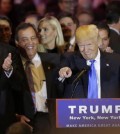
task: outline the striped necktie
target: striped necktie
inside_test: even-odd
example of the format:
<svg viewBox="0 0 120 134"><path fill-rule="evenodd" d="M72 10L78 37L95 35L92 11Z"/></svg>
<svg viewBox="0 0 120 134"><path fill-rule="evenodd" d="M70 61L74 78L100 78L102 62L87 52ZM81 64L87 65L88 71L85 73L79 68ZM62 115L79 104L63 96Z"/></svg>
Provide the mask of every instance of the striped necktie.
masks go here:
<svg viewBox="0 0 120 134"><path fill-rule="evenodd" d="M30 65L33 63L30 61L26 61L25 66L25 70L27 78L28 83L31 93L34 105L36 104L35 101L36 103L35 97L35 93L34 84L33 77Z"/></svg>

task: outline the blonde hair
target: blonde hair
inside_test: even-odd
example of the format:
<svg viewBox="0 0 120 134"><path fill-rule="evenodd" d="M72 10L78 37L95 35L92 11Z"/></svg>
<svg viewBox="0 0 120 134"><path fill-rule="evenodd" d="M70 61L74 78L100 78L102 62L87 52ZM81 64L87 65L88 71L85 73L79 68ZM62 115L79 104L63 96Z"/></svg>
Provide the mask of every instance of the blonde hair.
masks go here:
<svg viewBox="0 0 120 134"><path fill-rule="evenodd" d="M56 28L57 34L56 39L55 44L56 42L56 47L59 49L61 49L60 51L63 51L62 48L63 50L65 46L65 43L62 30L61 26L58 20L56 20L58 19L52 16L47 16L43 18L39 21L38 26L39 28L39 26L42 22L47 21L49 24L50 22L51 27L52 25L55 30Z"/></svg>
<svg viewBox="0 0 120 134"><path fill-rule="evenodd" d="M98 29L96 26L97 25L89 24L91 25L87 25L79 26L81 27L77 28L76 33L76 41L82 42L83 41L89 40L89 39L97 37L96 38L100 37L99 36Z"/></svg>

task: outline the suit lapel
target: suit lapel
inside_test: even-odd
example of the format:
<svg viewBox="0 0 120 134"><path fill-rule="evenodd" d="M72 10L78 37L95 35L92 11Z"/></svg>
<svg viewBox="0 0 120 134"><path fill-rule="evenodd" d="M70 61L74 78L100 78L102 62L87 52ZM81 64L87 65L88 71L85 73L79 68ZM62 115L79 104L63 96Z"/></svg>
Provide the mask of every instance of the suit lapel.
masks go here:
<svg viewBox="0 0 120 134"><path fill-rule="evenodd" d="M101 52L100 63L100 72L101 84L100 82L101 86L101 96L103 99L106 94L105 81L109 81L110 77L111 77L110 74L110 64L108 59L107 58L106 53ZM74 57L76 66L79 71L80 71L88 65L86 65L86 61L80 54L76 54ZM82 79L83 85L83 89L85 97L87 98L88 90L88 72L86 72L81 79Z"/></svg>
<svg viewBox="0 0 120 134"><path fill-rule="evenodd" d="M41 59L42 64L44 71L46 79L47 95L48 99L50 96L51 91L49 90L51 90L50 85L50 78L49 80L50 75L50 71L52 68L52 67L48 62L47 63L45 59L47 58L44 56L47 56L41 53L38 53Z"/></svg>
<svg viewBox="0 0 120 134"><path fill-rule="evenodd" d="M105 95L106 93L106 86L103 84L107 81L109 81L110 77L110 64L108 60L105 55L106 54L101 52L100 65L100 69L101 73L100 71L101 85L101 98L105 98L103 97L107 95Z"/></svg>
<svg viewBox="0 0 120 134"><path fill-rule="evenodd" d="M86 60L79 54L81 53L76 53L76 55L74 55L75 65L80 72L83 68L87 67L86 66Z"/></svg>
<svg viewBox="0 0 120 134"><path fill-rule="evenodd" d="M88 67L87 66L86 61L79 53L74 56L76 66L80 73L84 68ZM85 73L84 73L82 77L81 77L83 89L84 94L85 98L87 98L88 90L88 71Z"/></svg>

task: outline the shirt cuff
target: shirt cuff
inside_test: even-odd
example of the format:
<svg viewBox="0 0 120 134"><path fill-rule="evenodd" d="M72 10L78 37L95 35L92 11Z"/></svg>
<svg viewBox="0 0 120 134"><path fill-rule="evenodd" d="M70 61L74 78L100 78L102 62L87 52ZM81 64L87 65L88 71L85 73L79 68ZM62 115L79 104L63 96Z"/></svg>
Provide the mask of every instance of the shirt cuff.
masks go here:
<svg viewBox="0 0 120 134"><path fill-rule="evenodd" d="M8 79L9 77L10 79L11 74L12 76L13 70L13 66L10 70L6 71L4 71L4 72Z"/></svg>

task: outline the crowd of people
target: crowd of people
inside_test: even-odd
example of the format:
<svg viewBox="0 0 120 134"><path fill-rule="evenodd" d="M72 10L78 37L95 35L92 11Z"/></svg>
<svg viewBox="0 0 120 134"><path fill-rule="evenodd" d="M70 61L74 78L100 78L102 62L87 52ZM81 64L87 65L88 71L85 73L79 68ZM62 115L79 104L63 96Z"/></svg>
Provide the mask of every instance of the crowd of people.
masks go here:
<svg viewBox="0 0 120 134"><path fill-rule="evenodd" d="M1 62L0 72L0 134L41 134L53 134L60 133L55 128L55 124L52 124L48 106L47 99L55 98L99 98L120 98L120 23L120 1L114 0L39 0L0 0L0 64ZM82 70L86 70L82 76L78 77ZM93 75L93 69L94 71L94 78Z"/></svg>

